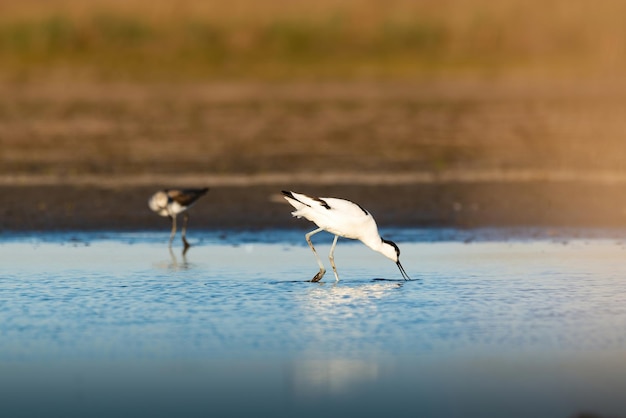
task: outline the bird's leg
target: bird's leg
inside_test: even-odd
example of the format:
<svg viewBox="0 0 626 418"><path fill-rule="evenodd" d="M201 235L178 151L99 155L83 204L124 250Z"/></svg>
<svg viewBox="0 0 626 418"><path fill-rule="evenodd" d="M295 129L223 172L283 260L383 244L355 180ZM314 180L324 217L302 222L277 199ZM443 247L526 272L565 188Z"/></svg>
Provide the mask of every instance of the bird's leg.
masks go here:
<svg viewBox="0 0 626 418"><path fill-rule="evenodd" d="M168 248L172 262L171 266L175 269L178 269L178 262L176 257L171 247L172 246L168 247Z"/></svg>
<svg viewBox="0 0 626 418"><path fill-rule="evenodd" d="M325 273L325 269L322 262L317 253L311 241L310 237L315 234L324 230L321 228L319 228L306 234L305 237L308 243L314 254L320 269L320 270L311 280L311 282L317 282L322 279Z"/></svg>
<svg viewBox="0 0 626 418"><path fill-rule="evenodd" d="M181 234L182 236L182 241L184 245L183 255L187 251L190 246L186 239L186 232L189 216L187 212L186 211L183 215L183 225Z"/></svg>
<svg viewBox="0 0 626 418"><path fill-rule="evenodd" d="M172 220L172 228L170 236L169 245L171 248L176 231L176 217L175 215L171 215L170 217Z"/></svg>
<svg viewBox="0 0 626 418"><path fill-rule="evenodd" d="M338 282L339 278L334 260L334 250L336 246L338 239L339 235L335 235L332 246L331 247L329 255L329 259L334 273L336 278L336 282Z"/></svg>

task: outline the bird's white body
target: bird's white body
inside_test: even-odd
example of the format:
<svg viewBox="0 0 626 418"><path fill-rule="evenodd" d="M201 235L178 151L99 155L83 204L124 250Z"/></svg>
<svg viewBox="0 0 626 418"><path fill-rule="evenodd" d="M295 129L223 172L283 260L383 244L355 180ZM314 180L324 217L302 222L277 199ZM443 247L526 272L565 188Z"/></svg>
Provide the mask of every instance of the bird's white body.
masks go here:
<svg viewBox="0 0 626 418"><path fill-rule="evenodd" d="M405 277L404 271L399 263L399 249L393 242L383 240L379 234L377 225L371 214L361 206L348 200L336 198L312 197L299 193L283 191L284 197L296 210L292 212L293 216L300 218L302 217L316 224L319 228L306 235L307 240L315 255L320 266L320 273L314 277L314 281L319 280L325 271L323 266L310 240L310 236L323 230L336 235L329 257L337 280L339 280L334 263L333 253L338 237L342 237L359 240L373 250L381 253L396 263Z"/></svg>
<svg viewBox="0 0 626 418"><path fill-rule="evenodd" d="M359 240L375 251L379 251L383 242L379 234L377 225L371 214L359 205L347 200L336 198L312 198L303 194L291 192L297 200L286 198L296 209L291 215L299 218L303 217L329 233L342 237ZM394 250L391 260L397 261Z"/></svg>
<svg viewBox="0 0 626 418"><path fill-rule="evenodd" d="M150 199L148 203L151 210L155 212L159 215L165 217L170 216L174 216L188 209L192 205L184 206L169 197L166 191L159 191L153 195Z"/></svg>

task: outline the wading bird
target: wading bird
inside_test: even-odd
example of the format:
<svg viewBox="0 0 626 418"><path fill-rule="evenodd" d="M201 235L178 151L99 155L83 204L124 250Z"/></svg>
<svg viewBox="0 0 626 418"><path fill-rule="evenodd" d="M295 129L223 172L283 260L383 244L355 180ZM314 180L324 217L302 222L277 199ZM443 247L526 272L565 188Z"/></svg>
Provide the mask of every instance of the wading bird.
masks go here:
<svg viewBox="0 0 626 418"><path fill-rule="evenodd" d="M177 214L184 212L184 220L181 234L185 253L190 246L186 239L186 230L189 216L186 211L202 196L208 192L209 188L202 188L200 189L166 189L158 191L149 199L148 204L151 210L155 212L161 216L168 217L172 220L172 226L169 245L171 247L176 231L176 220Z"/></svg>
<svg viewBox="0 0 626 418"><path fill-rule="evenodd" d="M320 270L311 281L318 282L325 273L325 269L311 241L310 237L318 232L325 231L335 235L329 254L329 259L337 282L339 278L334 261L334 251L339 236L351 239L357 239L373 250L381 253L396 263L404 280L410 280L399 260L400 250L396 244L380 237L376 223L371 214L359 205L347 200L336 198L325 198L313 197L289 191L282 191L285 198L296 210L291 214L299 218L303 217L316 224L318 228L306 234L305 237L317 260Z"/></svg>

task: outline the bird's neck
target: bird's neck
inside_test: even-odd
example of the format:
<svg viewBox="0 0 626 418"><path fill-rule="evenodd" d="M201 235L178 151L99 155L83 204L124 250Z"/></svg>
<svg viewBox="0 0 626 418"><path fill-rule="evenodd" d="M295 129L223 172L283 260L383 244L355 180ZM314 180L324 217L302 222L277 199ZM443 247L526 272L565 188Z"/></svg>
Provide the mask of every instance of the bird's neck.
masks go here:
<svg viewBox="0 0 626 418"><path fill-rule="evenodd" d="M375 251L380 252L382 251L383 243L382 238L378 235L374 236L376 237L371 237L367 239L361 239L361 240L364 244L370 248Z"/></svg>

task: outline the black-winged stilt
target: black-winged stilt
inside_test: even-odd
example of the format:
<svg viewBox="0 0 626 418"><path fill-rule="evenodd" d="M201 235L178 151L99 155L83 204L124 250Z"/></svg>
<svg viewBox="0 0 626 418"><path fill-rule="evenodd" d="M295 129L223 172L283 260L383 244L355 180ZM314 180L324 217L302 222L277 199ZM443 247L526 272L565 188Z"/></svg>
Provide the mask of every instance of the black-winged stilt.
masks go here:
<svg viewBox="0 0 626 418"><path fill-rule="evenodd" d="M176 220L177 214L184 212L184 220L181 234L185 253L190 246L186 239L186 230L189 216L186 211L202 196L208 192L209 188L201 188L199 189L166 189L158 191L149 199L148 204L151 210L152 210L161 216L168 217L172 220L172 228L169 243L170 248L176 232Z"/></svg>
<svg viewBox="0 0 626 418"><path fill-rule="evenodd" d="M316 282L320 280L325 273L325 269L310 239L312 235L322 231L326 231L335 235L329 254L329 257L337 282L339 278L334 261L334 250L339 236L351 239L357 239L373 250L381 253L396 263L404 280L410 280L410 278L400 263L399 259L400 251L396 244L380 237L375 220L369 212L359 205L347 200L336 198L325 198L313 197L289 191L282 191L285 198L296 210L291 214L299 218L303 217L316 224L318 228L306 234L305 237L317 260L320 270L311 281Z"/></svg>

